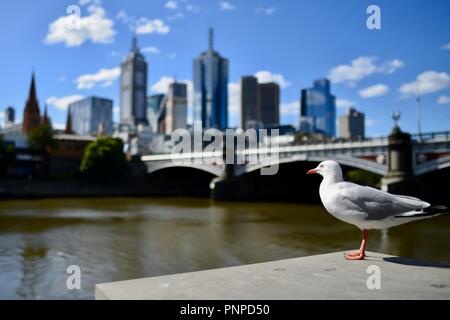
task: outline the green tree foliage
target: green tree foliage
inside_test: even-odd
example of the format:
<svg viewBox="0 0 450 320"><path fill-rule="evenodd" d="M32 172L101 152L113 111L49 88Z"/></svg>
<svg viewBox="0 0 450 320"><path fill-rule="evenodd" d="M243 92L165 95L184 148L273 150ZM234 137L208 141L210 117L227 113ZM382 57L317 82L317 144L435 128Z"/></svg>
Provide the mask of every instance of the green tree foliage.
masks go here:
<svg viewBox="0 0 450 320"><path fill-rule="evenodd" d="M80 167L80 171L85 178L93 180L98 180L102 181L119 179L123 177L128 170L128 166L126 158L123 152L123 141L117 138L105 137L101 137L89 144L86 149Z"/></svg>
<svg viewBox="0 0 450 320"><path fill-rule="evenodd" d="M53 150L57 149L57 142L53 136L53 130L51 126L46 124L44 124L34 129L29 133L27 138L30 145L34 148L44 152L48 154Z"/></svg>
<svg viewBox="0 0 450 320"><path fill-rule="evenodd" d="M379 187L381 182L381 176L378 175L364 170L358 169L353 169L355 170L350 170L346 173L347 179L351 181L352 182L364 185L375 187Z"/></svg>

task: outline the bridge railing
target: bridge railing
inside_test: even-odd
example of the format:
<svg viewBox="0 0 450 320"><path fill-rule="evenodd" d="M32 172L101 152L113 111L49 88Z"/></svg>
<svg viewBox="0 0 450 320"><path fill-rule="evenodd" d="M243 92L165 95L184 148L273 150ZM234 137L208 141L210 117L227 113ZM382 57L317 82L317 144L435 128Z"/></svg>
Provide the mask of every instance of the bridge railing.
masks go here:
<svg viewBox="0 0 450 320"><path fill-rule="evenodd" d="M416 134L412 134L411 136L412 140L419 142L434 141L450 141L450 131L442 131L438 132L432 132Z"/></svg>

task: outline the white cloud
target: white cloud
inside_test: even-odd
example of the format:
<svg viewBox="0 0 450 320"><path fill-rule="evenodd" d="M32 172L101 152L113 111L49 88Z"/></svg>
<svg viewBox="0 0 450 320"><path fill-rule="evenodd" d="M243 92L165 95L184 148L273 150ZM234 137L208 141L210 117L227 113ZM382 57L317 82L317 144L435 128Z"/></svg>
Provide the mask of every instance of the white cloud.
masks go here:
<svg viewBox="0 0 450 320"><path fill-rule="evenodd" d="M92 0L79 0L79 4L80 6L84 6L92 2Z"/></svg>
<svg viewBox="0 0 450 320"><path fill-rule="evenodd" d="M221 11L230 11L235 10L235 6L231 3L227 1L219 1L219 6Z"/></svg>
<svg viewBox="0 0 450 320"><path fill-rule="evenodd" d="M276 83L283 89L288 87L292 84L290 82L286 80L282 74L276 74L269 71L259 71L255 73L255 76L258 80L258 82L263 83L275 82Z"/></svg>
<svg viewBox="0 0 450 320"><path fill-rule="evenodd" d="M386 61L379 66L377 71L383 73L387 74L391 74L400 69L404 67L404 62L398 59L393 59L395 60Z"/></svg>
<svg viewBox="0 0 450 320"><path fill-rule="evenodd" d="M450 50L450 42L446 44L441 47L441 49L446 50Z"/></svg>
<svg viewBox="0 0 450 320"><path fill-rule="evenodd" d="M66 126L66 124L64 123L52 123L52 125L53 129L60 130L65 130Z"/></svg>
<svg viewBox="0 0 450 320"><path fill-rule="evenodd" d="M368 98L375 97L379 96L386 95L389 91L390 90L388 86L383 84L377 84L360 90L359 93L360 96L364 98Z"/></svg>
<svg viewBox="0 0 450 320"><path fill-rule="evenodd" d="M155 83L151 86L151 90L156 93L161 94L167 94L169 87L169 85L175 81L175 80L173 77L163 76Z"/></svg>
<svg viewBox="0 0 450 320"><path fill-rule="evenodd" d="M438 98L437 103L441 105L446 104L450 104L450 96L442 95Z"/></svg>
<svg viewBox="0 0 450 320"><path fill-rule="evenodd" d="M282 115L291 116L295 116L300 114L300 101L294 101L292 102L280 104L280 114Z"/></svg>
<svg viewBox="0 0 450 320"><path fill-rule="evenodd" d="M417 87L421 95L436 92L444 89L450 86L450 76L445 72L438 72L430 70L431 71L426 71L417 76L416 80L402 85L399 89L399 92L405 96L417 94Z"/></svg>
<svg viewBox="0 0 450 320"><path fill-rule="evenodd" d="M171 59L175 59L177 57L177 53L173 52L174 53L171 53L168 57Z"/></svg>
<svg viewBox="0 0 450 320"><path fill-rule="evenodd" d="M194 13L196 13L200 12L200 7L192 4L187 4L186 7L186 11Z"/></svg>
<svg viewBox="0 0 450 320"><path fill-rule="evenodd" d="M240 113L240 83L229 83L228 86L228 108L229 116L232 117L238 117Z"/></svg>
<svg viewBox="0 0 450 320"><path fill-rule="evenodd" d="M89 15L77 18L75 15L66 15L60 17L49 25L48 33L44 41L47 44L64 43L68 47L76 47L82 45L84 42L89 40L94 43L110 43L114 40L115 32L113 28L114 22L106 17L105 10L99 5L95 4L88 7Z"/></svg>
<svg viewBox="0 0 450 320"><path fill-rule="evenodd" d="M130 30L139 34L149 34L153 33L162 34L166 34L170 32L170 27L161 19L149 19L144 17L138 18L128 15L123 9L117 14L116 18L127 26Z"/></svg>
<svg viewBox="0 0 450 320"><path fill-rule="evenodd" d="M374 120L370 118L367 118L365 121L365 126L368 126L369 127L377 125L377 122Z"/></svg>
<svg viewBox="0 0 450 320"><path fill-rule="evenodd" d="M167 20L172 21L183 18L184 16L185 15L181 12L178 12L173 15L167 17Z"/></svg>
<svg viewBox="0 0 450 320"><path fill-rule="evenodd" d="M169 85L174 82L176 81L175 78L167 76L163 76L155 83L151 86L151 91L158 94L167 94L169 89ZM188 106L192 106L193 102L193 84L191 80L177 80L178 82L187 84L187 94Z"/></svg>
<svg viewBox="0 0 450 320"><path fill-rule="evenodd" d="M166 2L166 3L164 7L167 9L172 10L176 10L178 7L178 3L175 1L170 1Z"/></svg>
<svg viewBox="0 0 450 320"><path fill-rule="evenodd" d="M58 77L57 81L58 79L58 82L64 82L66 80L66 76L62 75L63 76Z"/></svg>
<svg viewBox="0 0 450 320"><path fill-rule="evenodd" d="M46 99L46 103L64 111L67 110L69 104L80 100L84 98L84 96L80 95L71 95L69 96L61 97L57 97L53 96Z"/></svg>
<svg viewBox="0 0 450 320"><path fill-rule="evenodd" d="M146 53L159 54L160 52L160 51L157 47L151 46L149 47L148 47L141 49L141 52Z"/></svg>
<svg viewBox="0 0 450 320"><path fill-rule="evenodd" d="M255 14L260 14L271 15L275 13L276 12L276 8L274 7L259 7L254 10Z"/></svg>
<svg viewBox="0 0 450 320"><path fill-rule="evenodd" d="M345 99L336 99L336 107L341 108L349 108L355 105L356 104L352 101Z"/></svg>
<svg viewBox="0 0 450 320"><path fill-rule="evenodd" d="M376 66L374 63L375 58L366 56L362 56L353 60L350 65L339 65L334 68L330 71L329 76L330 80L334 83L338 83L345 82L354 83L375 72L376 70Z"/></svg>
<svg viewBox="0 0 450 320"><path fill-rule="evenodd" d="M106 87L112 84L114 80L120 77L121 72L119 67L115 67L117 68L107 69L103 68L94 74L84 74L80 76L76 79L77 89L81 90L84 89L89 89L94 88L96 84L101 83L101 87Z"/></svg>
<svg viewBox="0 0 450 320"><path fill-rule="evenodd" d="M159 19L150 20L146 18L140 18L137 23L136 28L136 33L139 34L152 34L150 33L166 34L170 32L170 28L163 20Z"/></svg>
<svg viewBox="0 0 450 320"><path fill-rule="evenodd" d="M404 64L401 60L397 59L385 61L379 65L376 64L377 57L361 56L351 61L351 63L346 65L346 64L339 65L331 69L331 70L328 76L333 83L347 83L351 85L355 85L359 81L364 78L372 74L377 73L391 74L404 66Z"/></svg>

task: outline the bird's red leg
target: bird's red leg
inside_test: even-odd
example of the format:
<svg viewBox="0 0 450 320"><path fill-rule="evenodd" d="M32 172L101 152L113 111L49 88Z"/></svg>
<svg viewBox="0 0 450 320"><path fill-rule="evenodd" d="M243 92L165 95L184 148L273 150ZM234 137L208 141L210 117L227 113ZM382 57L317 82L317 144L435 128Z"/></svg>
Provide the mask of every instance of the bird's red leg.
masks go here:
<svg viewBox="0 0 450 320"><path fill-rule="evenodd" d="M345 253L345 258L348 260L363 260L366 255L365 254L366 245L368 237L368 231L364 229L363 231L362 229L362 240L361 245L359 250L354 251Z"/></svg>

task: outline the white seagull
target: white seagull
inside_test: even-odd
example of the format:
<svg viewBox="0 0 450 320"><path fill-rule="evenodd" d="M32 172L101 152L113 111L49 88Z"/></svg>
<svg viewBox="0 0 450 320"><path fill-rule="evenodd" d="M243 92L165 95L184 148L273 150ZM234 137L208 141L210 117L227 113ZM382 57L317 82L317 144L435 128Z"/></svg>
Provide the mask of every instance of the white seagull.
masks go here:
<svg viewBox="0 0 450 320"><path fill-rule="evenodd" d="M362 230L362 242L359 250L351 251L345 253L345 258L349 260L360 260L364 259L365 255L366 244L368 236L368 230L375 229L384 229L427 218L449 212L445 206L432 206L428 203L417 198L407 196L391 194L377 189L344 181L340 165L334 161L328 160L321 163L314 169L309 170L306 174L320 174L323 178L320 187L320 197L323 204L327 211L335 217L343 221L356 226Z"/></svg>

